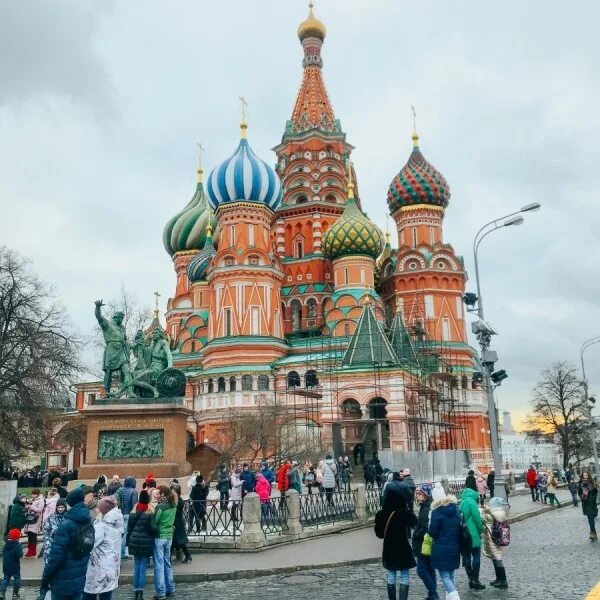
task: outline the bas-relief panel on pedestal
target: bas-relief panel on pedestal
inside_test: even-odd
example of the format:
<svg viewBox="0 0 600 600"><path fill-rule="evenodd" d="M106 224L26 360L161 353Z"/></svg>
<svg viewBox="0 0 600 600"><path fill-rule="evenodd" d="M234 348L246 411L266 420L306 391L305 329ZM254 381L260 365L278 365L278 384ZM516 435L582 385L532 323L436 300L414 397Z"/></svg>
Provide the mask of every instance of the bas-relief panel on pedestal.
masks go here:
<svg viewBox="0 0 600 600"><path fill-rule="evenodd" d="M164 454L164 432L161 428L154 430L124 431L100 431L98 442L98 459L149 458L162 458Z"/></svg>

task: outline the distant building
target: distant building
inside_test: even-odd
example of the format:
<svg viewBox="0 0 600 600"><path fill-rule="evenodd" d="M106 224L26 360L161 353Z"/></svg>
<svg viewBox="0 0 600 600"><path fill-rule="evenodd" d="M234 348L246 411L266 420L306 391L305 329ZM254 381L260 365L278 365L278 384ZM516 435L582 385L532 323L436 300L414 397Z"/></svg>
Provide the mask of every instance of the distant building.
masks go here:
<svg viewBox="0 0 600 600"><path fill-rule="evenodd" d="M506 410L503 414L503 424L501 432L501 445L502 461L505 468L516 472L525 471L532 463L538 468L560 468L562 464L562 455L557 444L545 442L538 442L528 439L526 435L515 431L512 424L510 413Z"/></svg>

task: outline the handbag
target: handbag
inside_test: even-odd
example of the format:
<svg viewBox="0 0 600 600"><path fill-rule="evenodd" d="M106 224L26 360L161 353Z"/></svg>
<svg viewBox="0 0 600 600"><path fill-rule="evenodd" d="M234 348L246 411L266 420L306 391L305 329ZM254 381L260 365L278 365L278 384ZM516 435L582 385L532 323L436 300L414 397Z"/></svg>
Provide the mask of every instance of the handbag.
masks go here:
<svg viewBox="0 0 600 600"><path fill-rule="evenodd" d="M375 519L375 528L374 526L376 536L380 539L385 539L387 532L391 519L395 513L395 510L389 515L386 521L382 532L382 521L385 516L385 511L381 510L376 513Z"/></svg>
<svg viewBox="0 0 600 600"><path fill-rule="evenodd" d="M428 557L432 556L433 542L433 538L427 532L424 536L422 545L421 550L421 555Z"/></svg>
<svg viewBox="0 0 600 600"><path fill-rule="evenodd" d="M30 510L28 510L25 515L25 520L26 524L31 525L36 524L39 519L39 514L34 511Z"/></svg>
<svg viewBox="0 0 600 600"><path fill-rule="evenodd" d="M471 553L473 546L473 541L470 533L465 522L464 515L461 510L460 514L459 531L459 547L461 555L467 555Z"/></svg>

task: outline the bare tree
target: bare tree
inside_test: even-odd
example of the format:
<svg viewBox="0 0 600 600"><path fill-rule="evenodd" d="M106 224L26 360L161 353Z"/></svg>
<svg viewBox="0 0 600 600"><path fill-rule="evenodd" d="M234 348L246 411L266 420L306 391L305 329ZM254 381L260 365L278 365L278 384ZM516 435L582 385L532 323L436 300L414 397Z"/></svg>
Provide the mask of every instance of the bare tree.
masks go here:
<svg viewBox="0 0 600 600"><path fill-rule="evenodd" d="M31 270L29 262L8 248L0 245L0 423L2 434L0 438L0 458L20 453L24 450L39 450L45 447L54 416L68 406L69 386L82 370L80 359L80 339L73 333L65 309L56 301L52 289L42 282Z"/></svg>
<svg viewBox="0 0 600 600"><path fill-rule="evenodd" d="M529 418L528 436L537 438L544 437L557 440L562 450L564 469L572 459L583 460L589 456L589 416L580 380L577 376L576 368L565 362L557 362L541 372L541 379L534 389L531 403L532 409L532 414Z"/></svg>

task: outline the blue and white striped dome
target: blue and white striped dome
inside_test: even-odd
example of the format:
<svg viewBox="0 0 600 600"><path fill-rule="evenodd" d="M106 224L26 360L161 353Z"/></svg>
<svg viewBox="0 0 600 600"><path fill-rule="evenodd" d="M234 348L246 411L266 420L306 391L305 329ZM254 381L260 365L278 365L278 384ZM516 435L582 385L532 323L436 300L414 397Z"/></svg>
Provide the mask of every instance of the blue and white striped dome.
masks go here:
<svg viewBox="0 0 600 600"><path fill-rule="evenodd" d="M208 178L206 190L209 204L215 210L222 204L234 202L254 202L264 204L274 211L281 201L282 191L280 180L272 167L256 156L249 145L247 139L242 138L234 154L211 172Z"/></svg>

